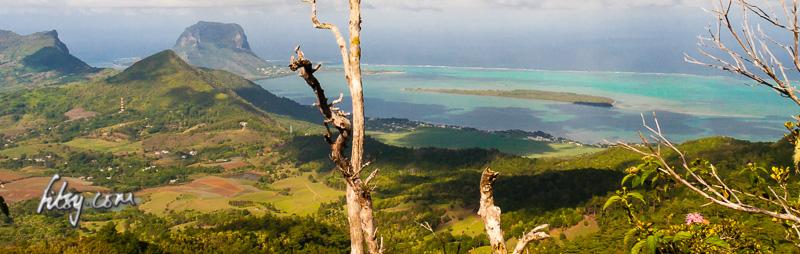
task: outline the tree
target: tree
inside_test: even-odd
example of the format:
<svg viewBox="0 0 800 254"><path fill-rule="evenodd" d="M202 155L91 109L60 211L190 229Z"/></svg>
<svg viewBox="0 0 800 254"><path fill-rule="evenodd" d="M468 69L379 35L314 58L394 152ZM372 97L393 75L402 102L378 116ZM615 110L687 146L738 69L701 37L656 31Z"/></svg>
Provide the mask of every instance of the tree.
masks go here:
<svg viewBox="0 0 800 254"><path fill-rule="evenodd" d="M377 170L373 171L367 178L362 180L361 174L364 167L363 160L363 150L365 130L364 107L361 67L361 50L360 35L362 22L360 0L349 0L349 47L337 26L330 23L323 23L318 19L316 0L308 0L311 6L311 21L315 28L330 30L334 36L341 52L343 68L352 103L352 124L347 114L334 106L343 101L343 95L329 104L323 88L319 82L314 76L314 72L320 69L321 65L314 66L312 62L305 58L299 47L295 50L296 56L292 56L289 67L294 71L299 71L299 76L303 78L315 93L317 100L316 104L324 118L323 124L328 132L324 135L325 141L332 147L330 157L341 174L347 186L346 191L347 208L351 242L351 253L364 253L363 246L365 242L370 253L379 253L383 252L382 243L378 241L376 226L374 221L370 182L377 174ZM347 142L351 142L351 153L349 158L344 155ZM338 133L335 139L331 130L331 125L336 129Z"/></svg>
<svg viewBox="0 0 800 254"><path fill-rule="evenodd" d="M771 89L800 106L800 98L791 78L800 74L800 27L798 23L798 0L789 3L785 0L779 0L782 15L778 16L767 0L762 7L745 0L719 0L710 12L717 20L716 27L708 29L708 37L699 36L698 52L706 58L706 63L685 53L685 60L690 63L721 69L749 79L762 86ZM777 223L785 224L790 234L786 236L800 247L800 199L796 199L796 182L790 182L791 168L778 166L764 167L750 163L743 170L760 180L747 187L736 186L723 176L712 163L700 160L693 161L664 135L655 114L653 124L643 123L650 135L640 135L643 145L633 145L620 142L619 145L643 156L645 161L644 165L653 165L657 174L649 174L650 178L665 177L716 205L737 211L764 215L772 218ZM786 126L790 133L786 138L795 146L793 159L795 175L800 174L800 123L787 122ZM643 168L634 167L628 171L647 179L641 172L649 172ZM678 165L673 165L666 154L677 156ZM755 31L750 16L757 16ZM788 37L792 42L784 43L779 39ZM792 62L789 66L782 63L787 58ZM769 33L789 33L776 37ZM775 49L781 50L786 54L777 54ZM739 17L731 17L738 12ZM729 42L735 46L728 46Z"/></svg>
<svg viewBox="0 0 800 254"><path fill-rule="evenodd" d="M492 249L495 254L507 254L507 249L505 243L504 234L501 228L501 212L500 208L494 205L493 185L499 174L486 167L481 176L480 185L480 207L478 213L481 217L486 231L489 238ZM545 239L551 237L545 232L541 232L549 226L545 224L536 227L520 237L513 251L514 254L519 254L523 252L527 246L529 242Z"/></svg>
<svg viewBox="0 0 800 254"><path fill-rule="evenodd" d="M782 96L788 98L800 106L800 98L791 80L791 72L800 73L800 26L798 22L798 0L792 0L792 4L784 0L779 0L784 17L779 17L768 1L764 1L765 7L761 7L753 4L748 0L719 0L714 9L709 11L717 20L715 29L708 27L708 37L698 36L698 52L709 60L708 62L699 60L688 54L684 54L685 61L730 72L750 79L777 92ZM775 37L768 34L773 30L780 32L788 32L793 41L789 43L783 43L779 41L781 37ZM740 20L740 28L735 28L732 18L734 5L739 8ZM751 14L757 16L759 21L754 32L750 19ZM792 65L784 65L781 60L787 57L791 60ZM786 52L785 57L776 53L775 48ZM769 28L775 28L768 31L760 25L765 24ZM729 39L736 45L732 47L727 45ZM723 33L727 33L731 38L723 38ZM752 66L755 70L751 69L747 66ZM714 54L726 55L719 56Z"/></svg>
<svg viewBox="0 0 800 254"><path fill-rule="evenodd" d="M4 199L1 195L0 198L0 213L2 213L6 218L6 222L10 222L12 218L10 213L9 208Z"/></svg>

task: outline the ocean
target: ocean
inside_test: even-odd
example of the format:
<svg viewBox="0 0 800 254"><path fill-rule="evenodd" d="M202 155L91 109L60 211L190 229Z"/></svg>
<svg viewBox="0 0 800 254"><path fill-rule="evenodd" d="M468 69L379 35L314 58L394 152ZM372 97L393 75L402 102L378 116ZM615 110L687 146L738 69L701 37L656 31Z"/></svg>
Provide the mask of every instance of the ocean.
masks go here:
<svg viewBox="0 0 800 254"><path fill-rule="evenodd" d="M664 133L676 142L708 136L725 136L756 141L773 141L781 138L786 131L782 124L798 113L796 105L765 87L755 86L751 82L726 76L707 76L679 74L610 72L558 71L428 66L398 66L370 65L365 67L364 84L365 105L367 117L392 117L491 130L517 129L531 131L539 130L555 135L587 143L601 143L607 141L638 141L638 131L642 131L642 117L652 124L654 112ZM614 107L609 108L561 102L467 95L419 92L404 90L408 88L494 89L499 90L528 89L575 93L607 97L616 100ZM287 97L303 104L310 104L314 102L310 88L298 77L292 76L257 81L261 86L277 95ZM329 97L338 97L339 92L348 95L342 72L335 69L316 73ZM341 105L346 111L349 105Z"/></svg>

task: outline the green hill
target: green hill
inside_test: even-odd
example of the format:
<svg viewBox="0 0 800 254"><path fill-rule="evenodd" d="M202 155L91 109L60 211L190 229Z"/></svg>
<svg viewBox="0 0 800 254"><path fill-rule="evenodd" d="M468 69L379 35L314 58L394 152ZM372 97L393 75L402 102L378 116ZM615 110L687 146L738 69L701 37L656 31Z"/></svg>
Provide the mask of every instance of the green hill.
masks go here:
<svg viewBox="0 0 800 254"><path fill-rule="evenodd" d="M0 83L0 88L18 85L47 84L61 83L71 81L85 79L87 75L99 72L98 68L93 68L71 54L65 44L61 42L56 31L41 32L23 36L10 31L0 30L0 75L2 79Z"/></svg>
<svg viewBox="0 0 800 254"><path fill-rule="evenodd" d="M285 140L294 133L313 133L320 126L301 120L317 121L311 117L318 115L310 106L303 106L285 98L277 97L246 79L224 71L196 68L187 64L171 50L165 50L139 61L127 69L109 78L73 83L63 86L16 90L0 93L0 160L0 169L30 166L30 160L8 160L16 156L47 157L56 162L46 165L49 171L77 177L93 177L95 184L128 190L163 184L175 178L185 179L189 174L218 171L213 161L240 158L247 155L263 154L266 147L271 147ZM106 163L103 168L126 166L112 177L97 170L97 163ZM269 158L239 163L237 167L253 167L268 162ZM163 167L161 174L148 174L139 170L152 165ZM167 155L153 152L170 151ZM201 166L186 167L195 163Z"/></svg>
<svg viewBox="0 0 800 254"><path fill-rule="evenodd" d="M187 64L171 50L165 50L140 61L118 74L105 79L74 83L63 87L26 90L0 94L0 132L10 136L17 136L27 132L38 131L46 125L52 125L62 128L83 128L68 131L69 135L62 133L52 134L60 141L67 141L88 131L128 121L147 122L148 132L155 133L177 131L184 131L192 126L201 125L208 129L239 129L241 122L248 122L248 128L261 130L272 133L289 131L292 127L298 130L309 125L308 121L318 122L318 114L311 106L304 106L288 99L276 96L248 80L224 71L196 68ZM90 118L88 122L71 123L67 127L59 122ZM126 114L119 114L123 105Z"/></svg>
<svg viewBox="0 0 800 254"><path fill-rule="evenodd" d="M141 60L135 63L121 73L109 78L108 81L111 83L122 83L140 81L163 81L171 76L184 75L188 77L200 77L199 72L182 60L171 50L165 50Z"/></svg>
<svg viewBox="0 0 800 254"><path fill-rule="evenodd" d="M211 106L220 103L234 104L240 108L256 112L265 112L289 116L297 119L316 122L319 118L318 114L312 107L301 105L289 99L276 96L250 81L229 72L209 69L196 68L191 66L184 61L172 50L166 50L141 60L121 73L107 79L107 82L102 82L94 85L93 89L106 89L113 88L117 92L109 91L97 95L112 100L115 106L121 98L127 98L129 107L143 109L160 110L171 105L185 104L185 106L194 108Z"/></svg>
<svg viewBox="0 0 800 254"><path fill-rule="evenodd" d="M284 75L289 72L283 68L269 64L252 52L243 28L237 24L230 24L201 21L188 27L178 39L173 49L185 60L192 65L209 68L229 71L248 79L261 79L279 75Z"/></svg>

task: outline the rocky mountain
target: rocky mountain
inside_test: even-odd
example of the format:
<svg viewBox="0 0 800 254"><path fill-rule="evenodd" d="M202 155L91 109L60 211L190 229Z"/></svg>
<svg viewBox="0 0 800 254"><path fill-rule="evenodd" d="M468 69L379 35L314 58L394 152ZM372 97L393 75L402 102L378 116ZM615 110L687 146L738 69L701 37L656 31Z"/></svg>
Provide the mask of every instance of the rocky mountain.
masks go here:
<svg viewBox="0 0 800 254"><path fill-rule="evenodd" d="M10 31L0 30L0 78L0 87L7 87L15 85L60 83L84 78L89 74L95 73L100 70L90 66L71 54L65 44L61 42L56 31L40 32L28 35L20 35Z"/></svg>
<svg viewBox="0 0 800 254"><path fill-rule="evenodd" d="M240 25L201 21L188 27L178 39L173 49L182 58L192 65L214 69L225 70L252 80L266 78L284 74L288 71L281 67L271 65L252 52L244 30Z"/></svg>

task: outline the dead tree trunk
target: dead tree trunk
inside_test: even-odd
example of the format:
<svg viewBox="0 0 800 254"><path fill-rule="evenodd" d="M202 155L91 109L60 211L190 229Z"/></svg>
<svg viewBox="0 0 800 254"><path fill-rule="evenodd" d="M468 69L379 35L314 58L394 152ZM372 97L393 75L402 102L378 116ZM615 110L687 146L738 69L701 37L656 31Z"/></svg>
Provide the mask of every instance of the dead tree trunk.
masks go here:
<svg viewBox="0 0 800 254"><path fill-rule="evenodd" d="M491 245L494 252L505 254L507 253L503 232L501 228L501 212L500 208L494 205L493 188L493 184L499 174L499 173L486 168L482 174L480 185L480 191L481 195L480 202L480 208L478 213L481 217Z"/></svg>
<svg viewBox="0 0 800 254"><path fill-rule="evenodd" d="M364 253L363 247L365 242L369 253L382 253L382 242L378 242L377 231L374 221L371 193L372 189L368 184L378 171L374 171L363 181L360 174L365 166L363 162L363 148L365 132L364 107L362 84L362 76L360 63L361 53L360 35L361 29L361 17L360 0L349 0L349 46L336 25L320 22L317 16L316 0L307 0L312 5L311 21L315 28L330 30L334 36L340 49L345 77L349 89L352 102L352 124L345 113L333 106L342 101L343 96L329 104L320 83L313 75L322 65L314 67L311 61L304 58L299 46L296 50L297 58L293 57L289 67L294 71L299 70L299 74L314 91L317 98L317 106L325 119L324 124L327 130L325 139L331 146L331 160L337 165L337 169L342 175L347 186L346 195L351 242L351 253ZM348 141L352 142L350 158L345 158L344 149ZM331 125L337 130L338 134L335 140L330 129Z"/></svg>
<svg viewBox="0 0 800 254"><path fill-rule="evenodd" d="M478 213L481 217L493 251L496 254L508 254L503 233L501 227L501 209L494 205L493 184L498 177L499 173L487 168L482 173L480 184L480 207ZM527 233L520 237L513 251L514 254L522 253L525 249L529 242L545 239L551 237L545 232L541 231L549 226L545 224L536 227Z"/></svg>

